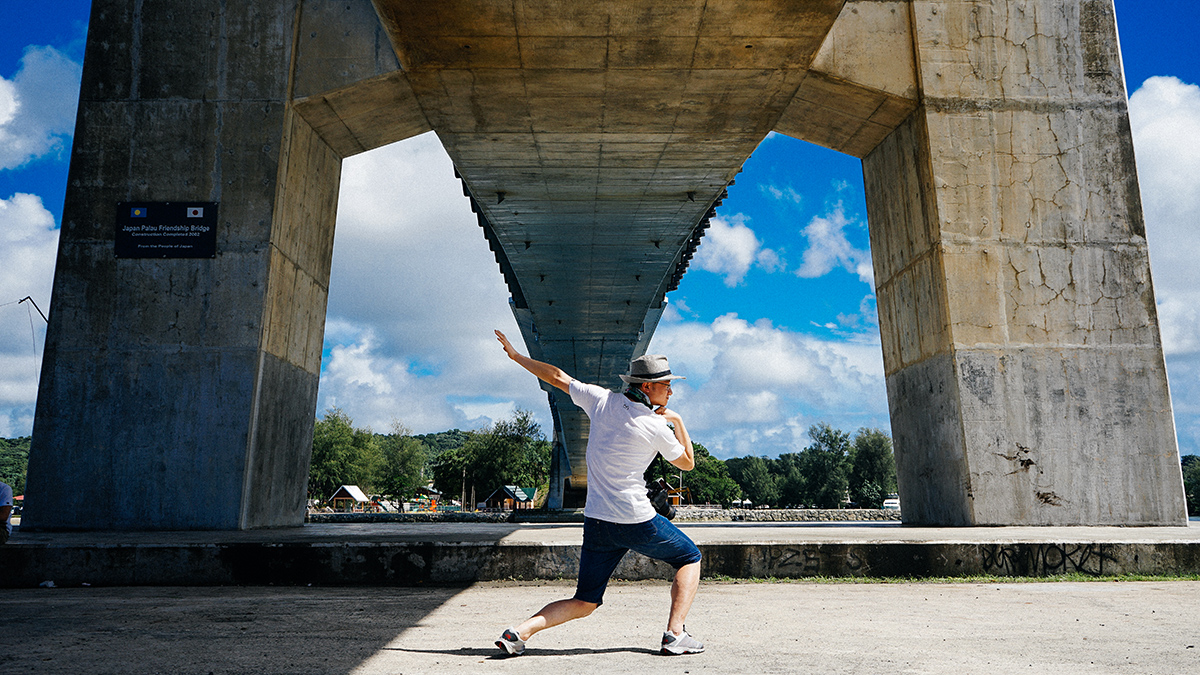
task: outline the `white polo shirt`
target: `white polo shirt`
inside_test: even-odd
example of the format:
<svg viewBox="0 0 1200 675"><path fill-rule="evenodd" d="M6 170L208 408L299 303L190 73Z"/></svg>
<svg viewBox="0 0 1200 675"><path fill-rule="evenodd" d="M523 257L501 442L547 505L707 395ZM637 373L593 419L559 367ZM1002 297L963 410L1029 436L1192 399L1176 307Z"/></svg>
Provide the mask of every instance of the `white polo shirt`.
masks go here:
<svg viewBox="0 0 1200 675"><path fill-rule="evenodd" d="M648 499L643 473L658 453L670 462L684 455L684 450L664 418L643 405L602 387L571 380L569 388L572 401L586 412L591 420L586 454L588 489L584 513L587 517L623 524L641 523L654 518L655 512Z"/></svg>

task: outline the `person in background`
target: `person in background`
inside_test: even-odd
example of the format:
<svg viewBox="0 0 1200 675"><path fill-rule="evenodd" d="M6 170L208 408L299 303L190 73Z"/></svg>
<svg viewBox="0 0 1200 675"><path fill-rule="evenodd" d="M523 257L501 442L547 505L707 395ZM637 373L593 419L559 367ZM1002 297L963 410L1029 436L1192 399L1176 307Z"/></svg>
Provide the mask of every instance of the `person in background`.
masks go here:
<svg viewBox="0 0 1200 675"><path fill-rule="evenodd" d="M0 482L0 518L4 523L4 529L0 531L0 544L6 543L11 535L12 526L11 523L11 515L13 508L13 492L11 487L7 483Z"/></svg>

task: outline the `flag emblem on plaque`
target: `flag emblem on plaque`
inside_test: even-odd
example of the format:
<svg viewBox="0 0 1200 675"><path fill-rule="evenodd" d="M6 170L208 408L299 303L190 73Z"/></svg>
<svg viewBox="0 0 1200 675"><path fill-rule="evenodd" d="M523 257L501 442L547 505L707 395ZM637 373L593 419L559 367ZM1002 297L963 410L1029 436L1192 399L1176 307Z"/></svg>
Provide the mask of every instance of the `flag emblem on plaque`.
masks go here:
<svg viewBox="0 0 1200 675"><path fill-rule="evenodd" d="M149 210L145 207L131 207L130 218L143 218L147 217L147 212Z"/></svg>
<svg viewBox="0 0 1200 675"><path fill-rule="evenodd" d="M188 207L186 214L188 218L202 218L204 209L201 207Z"/></svg>

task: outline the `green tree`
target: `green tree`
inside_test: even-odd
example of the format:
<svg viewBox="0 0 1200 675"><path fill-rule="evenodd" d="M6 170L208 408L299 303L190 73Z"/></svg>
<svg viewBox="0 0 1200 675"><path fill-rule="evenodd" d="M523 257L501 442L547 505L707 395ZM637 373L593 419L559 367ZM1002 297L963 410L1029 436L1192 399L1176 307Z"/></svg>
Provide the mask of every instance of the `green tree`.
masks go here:
<svg viewBox="0 0 1200 675"><path fill-rule="evenodd" d="M379 493L397 500L403 500L414 495L419 487L425 486L425 467L427 459L427 449L424 443L411 435L410 431L398 422L394 420L391 434L379 437L378 442L381 459L373 486Z"/></svg>
<svg viewBox="0 0 1200 675"><path fill-rule="evenodd" d="M24 494L30 443L30 437L21 437L13 439L0 439L0 482L4 482L12 488L14 495L20 495Z"/></svg>
<svg viewBox="0 0 1200 675"><path fill-rule="evenodd" d="M850 437L848 433L833 428L822 422L810 427L808 433L813 442L800 453L798 460L800 473L803 478L803 493L804 501L819 508L839 508L843 503L848 490L847 462L850 445Z"/></svg>
<svg viewBox="0 0 1200 675"><path fill-rule="evenodd" d="M448 495L458 495L465 488L469 496L473 487L477 500L481 501L504 484L545 489L548 485L550 446L529 411L517 409L511 419L504 419L481 431L469 433L468 439L462 446L445 450L432 467L433 478L437 489Z"/></svg>
<svg viewBox="0 0 1200 675"><path fill-rule="evenodd" d="M804 469L801 454L797 453L783 453L769 465L776 478L776 482L778 486L778 497L775 503L771 504L772 507L798 507L802 508L811 506L812 502L809 497L808 482L804 474Z"/></svg>
<svg viewBox="0 0 1200 675"><path fill-rule="evenodd" d="M345 484L357 485L369 493L374 491L373 481L382 459L379 447L374 434L368 429L355 428L350 417L340 409L334 408L327 411L323 419L317 421L314 428L313 450L310 465L308 489L311 498L328 499L339 486Z"/></svg>
<svg viewBox="0 0 1200 675"><path fill-rule="evenodd" d="M459 448L464 445L471 433L457 429L447 431L413 436L426 445L427 451L427 460L434 463L446 451Z"/></svg>
<svg viewBox="0 0 1200 675"><path fill-rule="evenodd" d="M754 505L778 505L780 496L780 489L778 477L771 471L769 460L755 456L748 456L740 458L733 458L725 462L732 478L737 482L745 495Z"/></svg>
<svg viewBox="0 0 1200 675"><path fill-rule="evenodd" d="M890 437L879 429L860 428L855 434L849 457L849 482L850 498L862 508L882 508L882 503L887 494L896 492L896 468Z"/></svg>
<svg viewBox="0 0 1200 675"><path fill-rule="evenodd" d="M1200 456L1194 455L1187 455L1182 457L1181 461L1183 473L1188 512L1189 516L1200 516Z"/></svg>
<svg viewBox="0 0 1200 675"><path fill-rule="evenodd" d="M730 476L724 461L712 456L703 445L693 442L695 465L693 470L684 474L684 484L689 490L694 503L717 503L727 508L736 500L741 498L742 490Z"/></svg>

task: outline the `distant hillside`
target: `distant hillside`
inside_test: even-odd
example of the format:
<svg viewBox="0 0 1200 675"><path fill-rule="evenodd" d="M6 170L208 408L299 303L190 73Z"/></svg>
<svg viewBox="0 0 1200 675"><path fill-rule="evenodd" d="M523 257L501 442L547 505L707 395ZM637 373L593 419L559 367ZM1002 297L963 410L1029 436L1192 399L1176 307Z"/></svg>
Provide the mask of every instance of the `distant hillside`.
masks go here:
<svg viewBox="0 0 1200 675"><path fill-rule="evenodd" d="M429 460L435 459L448 450L456 449L464 445L470 433L456 428L448 431L412 436L424 442L429 450Z"/></svg>

